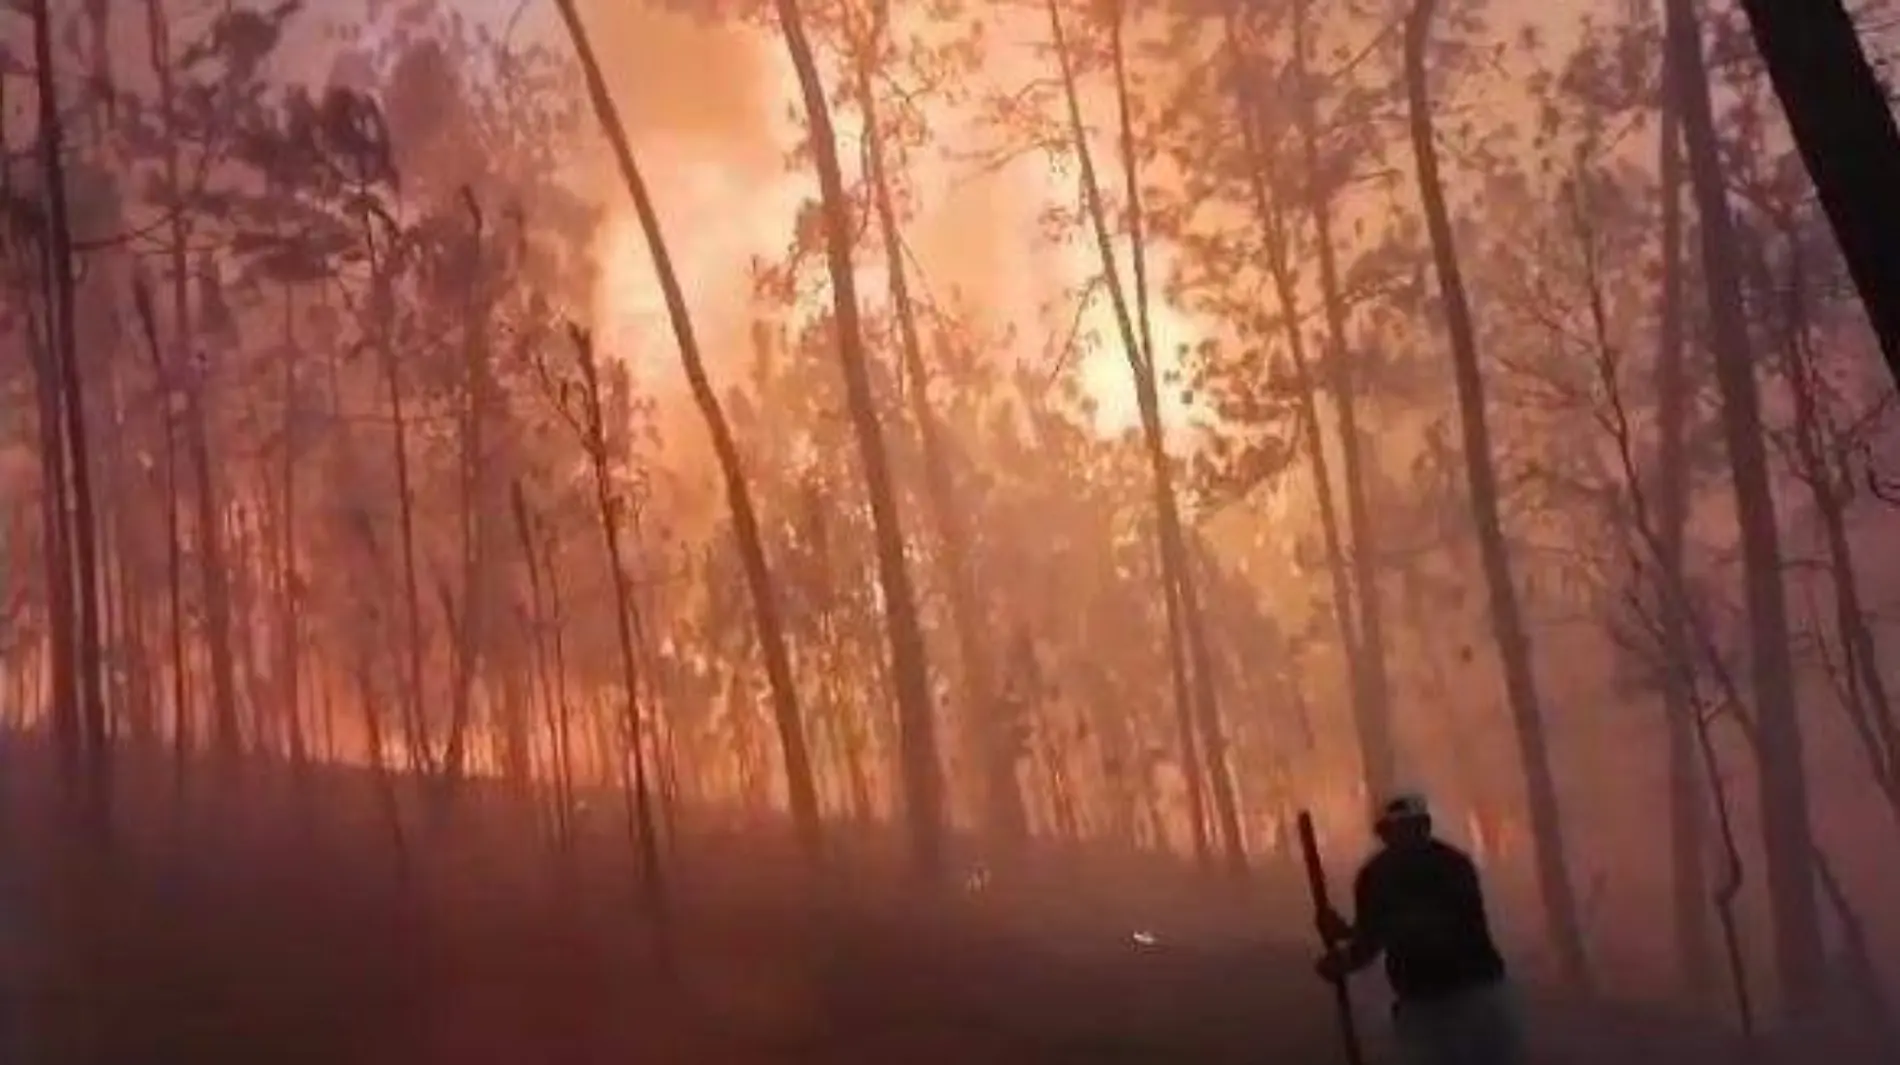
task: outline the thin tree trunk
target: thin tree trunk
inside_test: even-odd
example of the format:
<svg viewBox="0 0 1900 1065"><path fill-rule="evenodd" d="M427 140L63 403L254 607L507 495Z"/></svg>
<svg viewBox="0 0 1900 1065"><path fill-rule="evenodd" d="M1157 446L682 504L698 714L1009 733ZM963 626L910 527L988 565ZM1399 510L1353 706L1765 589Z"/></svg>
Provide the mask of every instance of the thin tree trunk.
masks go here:
<svg viewBox="0 0 1900 1065"><path fill-rule="evenodd" d="M659 219L574 0L556 0L582 66L595 112L611 145L647 242L687 380L718 459L739 554L752 600L754 620L769 684L794 823L809 856L817 858L822 850L822 829L809 751L776 588L768 569L758 517L746 482L744 468L731 428L712 386Z"/></svg>
<svg viewBox="0 0 1900 1065"><path fill-rule="evenodd" d="M405 618L406 681L403 704L410 770L429 772L435 759L425 705L425 654L420 595L406 397L394 344L395 300L389 275L391 251L377 248L373 232L366 223L364 237L369 250L375 335L375 343L389 403L394 470L396 485Z"/></svg>
<svg viewBox="0 0 1900 1065"><path fill-rule="evenodd" d="M1281 310L1283 328L1300 409L1301 432L1308 459L1334 605L1333 616L1353 704L1362 760L1370 768L1380 735L1362 708L1366 703L1365 682L1352 588L1317 401L1317 386L1313 378L1300 317L1296 280L1289 259L1289 239L1283 214L1274 207L1265 171L1267 161L1259 123L1260 106L1252 90L1252 80L1231 13L1226 24L1227 43L1232 55L1232 71L1255 211L1262 231L1269 272ZM1367 769L1367 783L1372 784L1373 774Z"/></svg>
<svg viewBox="0 0 1900 1065"><path fill-rule="evenodd" d="M972 736L968 746L982 775L984 823L993 840L1009 852L1021 847L1028 829L1016 772L1015 723L999 712L991 649L984 637L964 511L959 507L940 435L940 422L929 400L930 376L926 368L909 289L908 269L892 192L873 77L874 58L888 30L889 1L879 0L873 19L873 27L855 64L865 129L867 177L882 236L892 303L899 329L900 352L910 387L905 390L918 436L929 516L940 547L936 555L963 670L965 710Z"/></svg>
<svg viewBox="0 0 1900 1065"><path fill-rule="evenodd" d="M1196 727L1194 704L1184 637L1182 633L1178 592L1174 585L1164 580L1163 587L1168 654L1175 713L1175 728L1182 762L1184 787L1191 843L1196 861L1205 868L1212 862L1212 845L1209 833L1205 779Z"/></svg>
<svg viewBox="0 0 1900 1065"><path fill-rule="evenodd" d="M1298 83L1295 93L1309 211L1313 220L1320 286L1329 342L1330 378L1337 416L1351 545L1350 562L1358 598L1356 644L1359 673L1354 707L1366 782L1371 796L1388 795L1398 784L1397 754L1392 728L1383 608L1379 590L1380 554L1366 488L1367 476L1358 419L1357 389L1348 334L1348 315L1333 242L1334 204L1321 161L1314 86L1307 67L1309 12L1308 0L1296 0L1294 11L1294 63Z"/></svg>
<svg viewBox="0 0 1900 1065"><path fill-rule="evenodd" d="M546 584L552 647L553 696L557 708L561 758L563 763L569 809L569 830L573 830L572 818L576 802L576 780L573 735L573 708L567 687L568 675L565 631L566 617L562 582L554 551L554 541L551 535L541 546L541 568Z"/></svg>
<svg viewBox="0 0 1900 1065"><path fill-rule="evenodd" d="M399 883L408 883L411 873L411 858L394 781L388 762L382 714L373 679L370 647L367 641L360 641L356 651L353 671L363 718L369 760L375 779L379 803L389 830Z"/></svg>
<svg viewBox="0 0 1900 1065"><path fill-rule="evenodd" d="M487 290L485 220L472 191L463 189L471 225L467 263L471 274L465 309L463 345L464 364L460 467L460 512L462 604L455 630L456 668L450 720L443 761L443 779L452 785L460 781L466 771L467 737L485 636L487 586L484 573L487 550L489 483L487 444L487 418L492 394L488 339L491 304Z"/></svg>
<svg viewBox="0 0 1900 1065"><path fill-rule="evenodd" d="M1131 276L1141 355L1140 364L1132 366L1143 428L1161 504L1159 516L1166 533L1189 667L1192 673L1196 718L1205 759L1206 779L1231 871L1242 872L1246 864L1246 841L1228 753L1228 740L1220 717L1215 668L1194 563L1172 481L1172 470L1165 443L1159 396L1159 370L1153 334L1147 265L1146 216L1139 180L1139 165L1125 43L1128 9L1127 0L1115 0L1111 13L1110 59L1117 99L1118 137L1129 226ZM1098 191L1091 201L1098 237L1106 236L1106 218ZM1076 89L1072 65L1068 67L1064 88ZM1079 149L1086 154L1086 144L1078 138ZM1104 263L1113 272L1112 255Z"/></svg>
<svg viewBox="0 0 1900 1065"><path fill-rule="evenodd" d="M173 339L171 364L186 402L185 443L195 480L201 580L206 616L206 638L212 676L212 731L220 752L228 758L236 753L240 743L237 718L235 669L231 647L231 616L220 499L208 436L205 383L198 372L191 305L187 214L175 211L169 228L167 253L172 285ZM168 20L162 0L147 0L146 9L152 62L166 128L178 125ZM164 163L166 185L177 195L183 195L183 174L175 142L167 151Z"/></svg>
<svg viewBox="0 0 1900 1065"><path fill-rule="evenodd" d="M896 695L900 755L899 765L913 861L920 874L935 879L945 864L944 789L925 644L905 552L904 535L865 348L853 261L854 231L830 110L797 0L776 0L775 8L800 87L809 126L824 207L827 260L847 405L858 447L872 515L878 578L883 597L893 685Z"/></svg>
<svg viewBox="0 0 1900 1065"><path fill-rule="evenodd" d="M35 64L39 102L39 141L47 193L47 259L50 294L48 329L50 361L58 370L70 509L66 532L71 551L75 636L72 666L76 674L73 687L86 751L87 800L94 829L103 833L109 826L111 756L102 688L99 573L85 392L78 363L75 262L65 173L63 119L60 110L51 10L48 0L35 0L32 9Z"/></svg>
<svg viewBox="0 0 1900 1065"><path fill-rule="evenodd" d="M1539 884L1546 912L1548 932L1566 981L1587 988L1590 976L1578 900L1569 872L1564 834L1528 634L1521 612L1500 511L1499 489L1486 410L1485 386L1472 314L1459 262L1437 157L1427 61L1437 0L1416 0L1406 28L1406 72L1412 144L1416 158L1420 196L1432 245L1456 383L1471 506L1489 598L1491 624L1499 652L1521 760Z"/></svg>
<svg viewBox="0 0 1900 1065"><path fill-rule="evenodd" d="M83 768L83 732L77 695L75 611L70 540L65 425L56 346L51 325L39 329L38 315L34 315L35 376L41 483L42 555L50 628L47 690L51 700L47 710L64 780L68 786L77 785ZM49 313L54 299L49 252L45 257L49 274L46 280L46 303Z"/></svg>
<svg viewBox="0 0 1900 1065"><path fill-rule="evenodd" d="M602 532L614 597L615 633L623 676L622 710L627 752L631 754L631 779L626 781L630 816L642 862L642 876L662 965L673 965L670 925L670 905L661 858L639 700L641 674L635 649L633 592L627 571L621 524L624 504L617 499L612 476L599 367L591 339L579 330L573 331L582 377L584 447L591 462L597 518Z"/></svg>
<svg viewBox="0 0 1900 1065"><path fill-rule="evenodd" d="M1785 1005L1795 1014L1815 1005L1825 968L1811 858L1814 849L1804 762L1804 744L1790 649L1775 503L1770 482L1750 340L1742 301L1738 250L1725 190L1698 20L1691 0L1667 0L1667 42L1675 101L1681 109L1691 184L1699 211L1704 273L1715 352L1715 366L1742 541L1753 685L1762 754L1758 778L1769 906L1774 922L1777 974Z"/></svg>
<svg viewBox="0 0 1900 1065"><path fill-rule="evenodd" d="M167 366L159 339L151 289L141 274L134 280L134 302L147 345L162 404L163 452L161 463L165 498L168 632L170 643L172 689L171 693L174 800L182 802L187 784L189 759L193 740L191 724L190 675L183 611L183 573L177 413L179 394L174 371Z"/></svg>
<svg viewBox="0 0 1900 1065"><path fill-rule="evenodd" d="M1183 641L1202 758L1198 765L1191 750L1184 750L1191 788L1205 787L1212 799L1230 869L1244 870L1246 855L1212 675L1212 667L1196 585L1188 564L1183 527L1173 483L1172 461L1166 450L1152 340L1145 307L1139 308L1142 332L1137 333L1136 314L1121 281L1108 227L1107 214L1081 114L1079 88L1058 4L1053 0L1046 7L1063 81L1071 137L1077 152L1084 197L1134 385L1152 477L1162 578L1172 619L1169 626ZM1132 130L1121 50L1121 30L1126 12L1118 2L1110 15L1124 168L1131 185L1130 219L1140 219ZM1140 301L1145 306L1145 269L1139 260L1144 242L1138 229L1130 237L1137 254L1136 270Z"/></svg>
<svg viewBox="0 0 1900 1065"><path fill-rule="evenodd" d="M281 711L288 726L291 758L296 769L303 770L309 754L302 719L302 642L300 578L298 564L297 511L298 425L299 415L297 373L299 364L293 291L287 283L283 288L285 353L281 386L284 406L282 430L280 526L278 531L279 645L277 649Z"/></svg>
<svg viewBox="0 0 1900 1065"><path fill-rule="evenodd" d="M556 835L564 853L571 844L573 791L570 728L563 701L558 697L547 646L548 621L544 611L543 578L530 515L521 485L518 480L511 485L511 509L529 583L528 624L530 631L532 661L544 703L552 754L552 766Z"/></svg>
<svg viewBox="0 0 1900 1065"><path fill-rule="evenodd" d="M1659 436L1656 483L1658 559L1666 589L1685 588L1685 540L1689 491L1686 450L1690 402L1685 355L1681 149L1679 111L1666 96L1661 111L1660 153L1662 286L1656 382ZM1712 985L1716 967L1706 909L1710 891L1706 856L1707 828L1698 770L1694 691L1682 669L1663 669L1661 687L1665 729L1674 930L1682 979L1691 992L1704 995ZM1664 591L1660 614L1662 651L1668 663L1692 663L1696 658L1679 596Z"/></svg>
<svg viewBox="0 0 1900 1065"><path fill-rule="evenodd" d="M1867 760L1873 780L1898 822L1900 816L1900 728L1896 724L1893 703L1880 662L1879 650L1860 591L1855 554L1849 534L1845 498L1852 485L1851 474L1844 474L1824 422L1815 351L1808 318L1808 280L1799 238L1790 225L1788 237L1787 318L1785 368L1794 415L1795 451L1822 531L1835 606L1835 624L1843 655L1842 701Z"/></svg>

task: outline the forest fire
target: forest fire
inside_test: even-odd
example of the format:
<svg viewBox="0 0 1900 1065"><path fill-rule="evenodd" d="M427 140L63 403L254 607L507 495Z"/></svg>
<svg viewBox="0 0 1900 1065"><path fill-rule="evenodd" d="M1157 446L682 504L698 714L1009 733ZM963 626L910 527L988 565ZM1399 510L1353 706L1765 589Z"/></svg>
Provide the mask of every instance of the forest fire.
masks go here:
<svg viewBox="0 0 1900 1065"><path fill-rule="evenodd" d="M1753 0L1641 0L1607 11L1491 0L1136 4L1115 0L834 0L235 3L23 1L0 26L0 989L0 1058L64 1065L124 1060L503 1061L881 1062L1240 1061L1423 1049L1439 1026L1496 1051L1477 1065L1593 1060L1874 1062L1900 1053L1893 831L1900 806L1892 541L1900 448L1879 257L1840 220L1886 223L1827 152L1801 72ZM1886 55L1900 6L1865 0L1835 45ZM1395 1025L1346 978L1384 958Z"/></svg>

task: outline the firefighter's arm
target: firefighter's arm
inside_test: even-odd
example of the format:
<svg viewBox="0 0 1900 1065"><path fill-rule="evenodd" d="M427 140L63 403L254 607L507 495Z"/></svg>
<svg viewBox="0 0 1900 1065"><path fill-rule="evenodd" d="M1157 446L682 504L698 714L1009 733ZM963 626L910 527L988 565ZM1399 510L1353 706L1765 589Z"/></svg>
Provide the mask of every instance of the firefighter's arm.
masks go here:
<svg viewBox="0 0 1900 1065"><path fill-rule="evenodd" d="M1329 952L1325 968L1338 975L1344 975L1364 968L1376 960L1383 948L1380 930L1383 926L1378 893L1371 887L1371 878L1363 871L1354 884L1354 905L1356 921L1349 925L1340 917L1338 931L1342 932Z"/></svg>

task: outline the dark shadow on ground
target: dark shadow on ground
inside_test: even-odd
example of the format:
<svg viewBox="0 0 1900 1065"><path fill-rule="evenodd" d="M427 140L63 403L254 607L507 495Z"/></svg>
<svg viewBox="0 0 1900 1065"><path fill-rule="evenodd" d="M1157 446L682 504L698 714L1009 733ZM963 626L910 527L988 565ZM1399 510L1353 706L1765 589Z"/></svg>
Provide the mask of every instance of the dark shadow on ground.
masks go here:
<svg viewBox="0 0 1900 1065"><path fill-rule="evenodd" d="M993 880L988 890L921 893L870 848L823 883L807 878L784 840L756 830L702 829L681 835L670 858L677 979L663 977L621 821L601 814L569 864L556 859L520 806L506 795L477 794L440 818L411 817L406 873L399 878L384 820L362 781L342 775L293 789L271 773L222 782L216 807L199 798L179 817L164 788L122 789L120 834L109 858L73 844L29 769L11 760L0 900L15 949L4 958L7 1060L45 1065L592 1065L1158 1065L1329 1065L1342 1061L1331 1000L1308 968L1303 895L1293 871L1269 866L1244 885L1203 879L1163 865L1074 855ZM1565 1007L1536 1010L1540 1064L1687 1065L1742 1060L1736 1047L1707 1026L1634 1011ZM1365 993L1361 1018L1383 1063L1381 1003Z"/></svg>

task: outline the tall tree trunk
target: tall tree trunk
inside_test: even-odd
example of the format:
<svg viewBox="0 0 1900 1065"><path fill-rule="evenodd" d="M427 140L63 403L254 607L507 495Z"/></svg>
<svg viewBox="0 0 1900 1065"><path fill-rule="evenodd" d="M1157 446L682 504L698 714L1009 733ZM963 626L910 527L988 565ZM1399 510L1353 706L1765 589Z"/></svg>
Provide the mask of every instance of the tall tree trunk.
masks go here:
<svg viewBox="0 0 1900 1065"><path fill-rule="evenodd" d="M1417 0L1407 23L1405 58L1411 138L1417 164L1419 188L1440 285L1440 295L1454 368L1471 506L1488 593L1490 619L1501 662L1521 760L1539 884L1546 912L1548 932L1566 981L1588 987L1590 975L1577 896L1570 877L1560 807L1551 765L1542 708L1533 668L1530 639L1521 612L1500 512L1499 490L1486 411L1485 386L1471 309L1463 280L1437 157L1427 61L1437 0Z"/></svg>
<svg viewBox="0 0 1900 1065"><path fill-rule="evenodd" d="M1796 142L1897 384L1900 380L1900 207L1892 193L1900 184L1900 136L1884 85L1865 54L1844 0L1741 0L1757 45L1785 111Z"/></svg>
<svg viewBox="0 0 1900 1065"><path fill-rule="evenodd" d="M180 397L175 370L168 367L161 348L152 293L142 273L133 280L135 309L144 335L163 407L162 482L165 497L168 636L171 661L171 693L174 799L184 798L192 743L189 660L187 655L183 602L183 573L177 408Z"/></svg>
<svg viewBox="0 0 1900 1065"><path fill-rule="evenodd" d="M190 287L191 275L188 247L189 225L185 211L173 212L168 235L167 254L172 286L173 342L169 363L186 402L185 443L195 481L201 586L205 601L207 646L212 676L212 733L219 750L227 757L236 753L239 743L235 670L231 645L231 617L221 500L210 450L205 378L198 371ZM179 125L170 43L169 20L161 0L146 0L147 30L165 128L174 129ZM164 168L166 186L182 197L183 172L175 139L165 153Z"/></svg>
<svg viewBox="0 0 1900 1065"><path fill-rule="evenodd" d="M888 29L889 0L879 0L855 67L865 129L867 177L882 237L893 309L899 328L900 353L910 385L905 391L918 436L929 516L939 544L937 559L963 671L965 709L972 761L982 775L983 821L992 841L1010 852L1021 846L1028 829L1016 767L1016 722L1000 712L991 648L985 638L964 511L959 507L940 435L941 425L929 399L929 381L909 288L908 268L893 195L873 77L875 63Z"/></svg>
<svg viewBox="0 0 1900 1065"><path fill-rule="evenodd" d="M555 539L550 534L539 545L541 570L546 585L552 658L551 667L554 689L552 694L557 708L561 756L565 767L566 785L570 804L575 802L576 763L573 730L573 704L568 691L568 659L566 647L566 616L561 572L557 560Z"/></svg>
<svg viewBox="0 0 1900 1065"><path fill-rule="evenodd" d="M1133 308L1120 276L1107 219L1107 212L1081 114L1080 91L1058 3L1050 0L1047 10L1064 88L1069 131L1077 154L1084 200L1134 385L1156 509L1158 550L1172 634L1178 633L1182 643L1203 760L1197 765L1192 750L1183 750L1191 789L1205 788L1212 799L1229 868L1244 870L1246 857L1237 801L1227 763L1226 738L1220 720L1211 659L1196 582L1190 567L1161 414L1157 370L1147 307L1144 247L1130 105L1122 44L1125 7L1118 2L1108 13L1119 115L1119 139L1128 186L1136 296Z"/></svg>
<svg viewBox="0 0 1900 1065"><path fill-rule="evenodd" d="M470 221L468 267L470 271L464 321L463 352L463 408L461 412L460 511L462 605L456 627L456 675L443 768L445 782L458 783L465 771L467 736L485 636L487 585L485 576L490 496L487 445L487 423L492 391L488 339L491 300L488 295L484 217L471 189L463 190Z"/></svg>
<svg viewBox="0 0 1900 1065"><path fill-rule="evenodd" d="M520 482L511 484L510 503L516 532L529 583L527 621L530 632L532 663L544 703L551 753L555 813L554 820L557 839L564 854L571 845L573 801L571 729L564 702L557 694L547 643L548 620L544 608L543 579L533 523Z"/></svg>
<svg viewBox="0 0 1900 1065"><path fill-rule="evenodd" d="M1281 311L1283 329L1298 398L1302 437L1307 454L1334 606L1333 616L1353 704L1360 748L1366 765L1372 765L1372 757L1364 753L1380 747L1379 733L1361 707L1366 706L1365 681L1350 574L1345 553L1314 381L1302 326L1296 280L1291 263L1285 214L1274 205L1266 174L1267 158L1260 126L1261 105L1257 99L1234 17L1230 13L1226 22L1226 40L1232 56L1234 84L1255 212L1262 231L1269 273Z"/></svg>
<svg viewBox="0 0 1900 1065"><path fill-rule="evenodd" d="M592 105L614 152L621 175L631 197L651 255L690 390L708 431L721 473L739 555L752 601L754 622L768 679L794 824L810 856L816 858L822 850L822 829L808 745L776 588L767 565L760 526L733 433L708 376L695 331L657 213L574 0L556 0L585 75Z"/></svg>
<svg viewBox="0 0 1900 1065"><path fill-rule="evenodd" d="M1333 241L1334 201L1320 153L1315 87L1308 70L1309 6L1307 0L1296 0L1294 7L1294 67L1298 82L1295 93L1308 208L1313 220L1316 256L1328 339L1329 377L1337 415L1351 544L1350 563L1358 599L1356 643L1359 675L1354 706L1365 781L1372 796L1389 795L1398 785L1397 753L1392 729L1384 615L1379 584L1381 563L1376 530L1368 502L1366 465L1358 419L1358 388L1348 334L1348 314Z"/></svg>
<svg viewBox="0 0 1900 1065"><path fill-rule="evenodd" d="M1150 462L1154 470L1160 517L1169 549L1186 650L1193 677L1193 692L1208 784L1230 869L1240 873L1246 866L1246 841L1228 753L1228 740L1220 717L1214 655L1207 632L1196 570L1173 484L1171 463L1166 448L1159 395L1159 370L1153 335L1147 262L1146 217L1139 181L1139 159L1133 120L1133 98L1129 83L1125 37L1129 13L1127 0L1116 0L1111 10L1110 56L1117 102L1118 136L1129 225L1131 276L1141 355L1140 363L1131 365ZM1092 215L1100 238L1106 235L1106 218L1098 191L1092 198ZM1072 66L1065 77L1065 88L1072 93L1076 86ZM1113 272L1112 254L1104 263ZM1087 145L1077 138L1084 154Z"/></svg>
<svg viewBox="0 0 1900 1065"><path fill-rule="evenodd" d="M878 579L883 594L893 686L896 696L904 808L915 865L926 877L941 874L945 859L944 789L925 644L905 552L904 535L868 365L853 261L854 229L828 102L797 0L776 0L775 8L798 79L809 126L824 208L827 260L846 398L871 508Z"/></svg>
<svg viewBox="0 0 1900 1065"><path fill-rule="evenodd" d="M642 877L653 919L661 962L670 967L673 962L670 928L670 905L660 853L639 692L642 674L635 649L633 588L628 574L622 523L626 502L617 492L613 480L599 367L591 338L576 328L573 336L582 373L583 443L591 465L597 519L602 532L614 597L615 635L623 676L622 714L627 752L631 754L631 779L627 781L630 820L642 860Z"/></svg>
<svg viewBox="0 0 1900 1065"><path fill-rule="evenodd" d="M1692 0L1668 0L1666 41L1673 74L1670 87L1682 117L1691 183L1699 213L1704 276L1715 351L1715 370L1741 534L1754 696L1761 753L1758 781L1769 904L1774 924L1777 973L1785 1005L1794 1013L1805 1012L1820 992L1825 968L1811 860L1814 849L1804 762L1804 743L1790 649L1776 514L1760 417L1760 404L1739 276L1740 260L1726 195L1699 27Z"/></svg>
<svg viewBox="0 0 1900 1065"><path fill-rule="evenodd" d="M50 324L35 330L34 348L41 489L41 547L50 626L48 663L51 728L67 783L76 785L82 772L83 734L77 694L75 606L73 592L69 510L63 402L60 387L57 353ZM50 310L52 298L49 277L47 305Z"/></svg>
<svg viewBox="0 0 1900 1065"><path fill-rule="evenodd" d="M1674 590L1686 588L1685 541L1689 493L1686 447L1691 406L1685 354L1681 148L1679 110L1665 97L1660 120L1661 254L1660 332L1656 374L1659 438L1654 496L1657 504L1657 547L1664 593L1659 596L1662 652L1668 664L1660 678L1666 743L1673 919L1681 978L1692 993L1705 995L1714 982L1715 960L1708 921L1707 824L1699 775L1695 717L1700 713L1685 669L1697 659L1682 599Z"/></svg>
<svg viewBox="0 0 1900 1065"><path fill-rule="evenodd" d="M397 490L398 528L405 623L406 681L403 702L409 770L425 772L431 770L434 755L425 699L425 648L416 546L416 535L406 396L395 345L395 296L391 277L393 249L378 249L373 231L366 222L364 232L371 274L374 341L388 399L392 435L393 467Z"/></svg>
<svg viewBox="0 0 1900 1065"><path fill-rule="evenodd" d="M85 393L78 364L75 261L65 171L63 123L60 107L51 10L48 0L35 0L31 9L39 107L39 144L47 197L48 344L49 362L58 372L59 412L63 414L64 471L69 487L65 541L70 547L71 572L61 579L73 588L73 693L85 746L88 812L100 832L110 824L110 752L102 684L99 576Z"/></svg>
<svg viewBox="0 0 1900 1065"><path fill-rule="evenodd" d="M352 664L367 746L367 754L376 783L379 803L389 829L398 882L407 884L411 873L411 858L394 777L387 757L381 702L375 686L371 643L367 637L356 640Z"/></svg>
<svg viewBox="0 0 1900 1065"><path fill-rule="evenodd" d="M1208 826L1206 776L1196 724L1195 703L1182 623L1178 589L1163 576L1162 580L1168 656L1172 694L1175 710L1175 730L1181 758L1190 841L1196 861L1205 868L1212 860L1212 845Z"/></svg>
<svg viewBox="0 0 1900 1065"><path fill-rule="evenodd" d="M280 710L288 726L291 758L296 769L303 770L309 755L303 720L302 679L301 579L298 562L298 510L297 479L300 413L298 390L299 349L296 331L294 290L287 282L283 288L284 351L281 386L284 407L280 462L280 520L277 539L278 568L278 644L277 652Z"/></svg>

